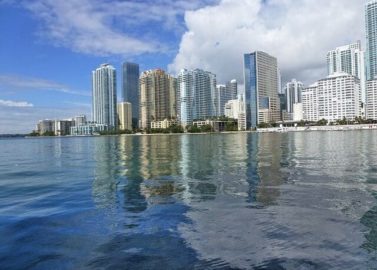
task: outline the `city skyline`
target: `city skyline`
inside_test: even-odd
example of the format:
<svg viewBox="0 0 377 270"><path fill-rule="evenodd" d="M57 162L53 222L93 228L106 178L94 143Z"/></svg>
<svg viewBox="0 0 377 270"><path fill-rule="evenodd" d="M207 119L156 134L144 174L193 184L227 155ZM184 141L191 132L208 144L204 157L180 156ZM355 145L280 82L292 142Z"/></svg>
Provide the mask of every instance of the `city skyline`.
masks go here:
<svg viewBox="0 0 377 270"><path fill-rule="evenodd" d="M338 34L325 35L320 28L312 29L315 38L327 38L317 46L310 57L302 53L306 47L297 48L293 55L287 44L273 45L278 42L266 42L266 37L273 32L277 33L276 38L280 39L285 34L296 31L296 38L312 43L313 37L307 35L306 31L295 28L291 21L298 10L304 13L318 5L318 1L310 1L299 7L291 0L280 4L267 1L244 0L240 1L203 1L193 4L189 2L159 1L154 2L157 11L168 6L169 14L157 20L151 16L137 24L135 20L144 14L135 12L134 21L122 21L117 25L112 25L108 21L113 18L119 18L123 12L141 11L144 3L137 4L130 2L128 6L123 6L124 11L115 12L96 1L68 1L64 4L46 0L20 3L8 0L0 2L0 11L2 19L2 27L7 38L0 44L0 50L3 61L0 65L0 133L17 133L28 132L34 127L36 120L48 118L66 118L84 113L89 116L91 111L90 76L89 72L102 63L110 62L120 74L122 63L126 61L138 63L141 71L160 67L175 76L180 68L203 68L217 75L219 83L225 83L235 77L243 87L242 54L256 50L262 50L278 58L283 77L282 83L296 77L308 85L326 74L325 58L326 52L335 47L361 40L365 50L364 4L357 1L335 1L334 6L347 10L347 18L339 18L323 17L323 22L331 21ZM240 39L239 25L247 33L257 33L255 40ZM222 19L221 29L202 26L207 16L213 24ZM224 23L223 17L229 8L237 14L235 22L229 20ZM271 15L289 32L285 32L267 20ZM230 37L236 38L238 44L230 46L228 41ZM121 97L121 76L118 76L118 96ZM244 14L245 7L250 15L256 13L255 20ZM192 51L189 45L199 44L203 45ZM122 5L120 1L111 1L114 6ZM323 2L323 7L334 11ZM121 32L122 25L129 25ZM162 40L155 41L157 36L161 36ZM199 39L204 36L208 42ZM189 35L196 32L195 38ZM249 25L254 22L255 28ZM213 37L205 34L213 33Z"/></svg>

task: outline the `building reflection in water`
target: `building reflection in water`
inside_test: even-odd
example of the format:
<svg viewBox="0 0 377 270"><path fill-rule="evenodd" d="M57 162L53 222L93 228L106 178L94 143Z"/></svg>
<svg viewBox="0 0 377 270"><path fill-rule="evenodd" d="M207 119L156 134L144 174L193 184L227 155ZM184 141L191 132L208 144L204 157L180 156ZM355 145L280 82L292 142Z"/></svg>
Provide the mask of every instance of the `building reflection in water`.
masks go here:
<svg viewBox="0 0 377 270"><path fill-rule="evenodd" d="M92 190L93 199L98 208L115 208L117 201L117 189L119 170L118 163L119 159L118 152L119 152L118 148L119 146L117 137L101 137L95 138L94 145L94 159L96 163L94 175L94 179L93 183Z"/></svg>
<svg viewBox="0 0 377 270"><path fill-rule="evenodd" d="M140 156L143 150L142 146L139 142L139 138L132 136L120 136L119 139L119 153L120 171L122 176L126 178L126 182L123 187L122 191L124 195L124 208L128 211L132 213L139 213L144 211L147 207L147 203L143 194L142 194L140 186L144 179L143 178L140 173L141 167L142 169Z"/></svg>
<svg viewBox="0 0 377 270"><path fill-rule="evenodd" d="M182 224L180 228L181 235L202 260L223 262L232 267L244 269L257 266L273 269L315 266L320 269L332 268L337 265L347 266L353 268L366 266L360 264L361 246L364 241L363 227L360 223L361 216L377 202L369 193L366 182L365 169L374 165L364 166L368 158L376 166L377 160L365 153L366 138L354 138L351 133L290 133L288 134L253 134L245 135L247 142L247 154L244 169L238 168L238 172L228 179L233 189L238 185L237 180L245 178L249 186L240 189L247 190L247 199L243 200L242 193L221 192L229 182L220 180L236 165L230 161L225 170L215 166L212 184L216 183L217 195L211 200L191 200L190 209L187 214L193 224ZM365 245L375 249L376 222L372 221L375 216L375 207L363 217L366 226L370 228ZM219 164L227 157L227 151L215 161ZM229 157L237 160L237 155L233 153ZM341 256L346 252L347 256Z"/></svg>
<svg viewBox="0 0 377 270"><path fill-rule="evenodd" d="M318 268L344 264L353 268L363 250L376 253L377 247L376 198L371 195L371 190L377 192L377 140L367 132L362 135L350 132L313 132L309 133L270 134L227 134L160 136L135 136L96 138L95 147L95 159L97 163L93 191L94 200L99 207L110 207L120 203L129 214L143 213L144 219L131 221L143 228L164 228L168 231L175 227L187 246L196 252L201 260L225 262L232 267L245 268L262 265L280 268L279 262L274 262L272 258L280 257L287 261L295 260L292 265L311 264ZM154 211L164 211L157 215L147 216ZM346 259L341 256L345 252L349 255Z"/></svg>

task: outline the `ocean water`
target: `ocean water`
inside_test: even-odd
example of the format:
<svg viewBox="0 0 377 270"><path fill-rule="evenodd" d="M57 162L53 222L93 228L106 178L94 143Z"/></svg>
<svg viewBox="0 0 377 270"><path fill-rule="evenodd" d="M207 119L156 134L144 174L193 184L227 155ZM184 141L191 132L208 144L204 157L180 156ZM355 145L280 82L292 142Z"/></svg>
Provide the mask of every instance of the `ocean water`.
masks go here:
<svg viewBox="0 0 377 270"><path fill-rule="evenodd" d="M239 134L136 136L65 138L6 139L0 141L0 269L377 269L377 131L348 131L269 134Z"/></svg>

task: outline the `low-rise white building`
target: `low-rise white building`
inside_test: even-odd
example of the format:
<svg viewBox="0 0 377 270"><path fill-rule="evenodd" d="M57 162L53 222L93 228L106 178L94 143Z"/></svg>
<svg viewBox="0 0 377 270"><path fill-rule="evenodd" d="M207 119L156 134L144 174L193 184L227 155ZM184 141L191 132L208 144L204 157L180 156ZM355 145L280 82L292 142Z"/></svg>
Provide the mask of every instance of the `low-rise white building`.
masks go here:
<svg viewBox="0 0 377 270"><path fill-rule="evenodd" d="M179 122L176 120L172 120L164 119L166 120L158 121L152 121L151 124L151 129L166 129L172 126L173 125L179 125Z"/></svg>
<svg viewBox="0 0 377 270"><path fill-rule="evenodd" d="M103 131L108 131L109 129L107 125L101 124L89 123L85 125L71 127L71 134L69 135L76 136L85 136L94 135L99 133Z"/></svg>
<svg viewBox="0 0 377 270"><path fill-rule="evenodd" d="M55 120L54 127L54 132L55 136L63 136L70 135L70 133L71 127L75 126L75 121L73 120Z"/></svg>

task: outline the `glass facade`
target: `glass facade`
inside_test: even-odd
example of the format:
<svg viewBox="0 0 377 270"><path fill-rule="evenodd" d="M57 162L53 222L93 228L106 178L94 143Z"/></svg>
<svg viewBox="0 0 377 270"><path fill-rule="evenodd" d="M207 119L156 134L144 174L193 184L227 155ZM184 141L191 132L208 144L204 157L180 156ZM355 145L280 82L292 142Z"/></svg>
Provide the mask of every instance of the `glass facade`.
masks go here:
<svg viewBox="0 0 377 270"><path fill-rule="evenodd" d="M139 116L139 65L137 64L127 62L123 64L123 75L122 79L123 79L122 89L123 101L131 103L132 107L132 125L134 129L138 126Z"/></svg>
<svg viewBox="0 0 377 270"><path fill-rule="evenodd" d="M257 87L256 56L256 53L249 54L244 54L244 72L245 92L246 114L246 128L248 129L252 128L256 128L258 123L257 118L258 120Z"/></svg>
<svg viewBox="0 0 377 270"><path fill-rule="evenodd" d="M94 123L106 125L111 129L116 129L118 124L117 113L117 106L116 85L116 73L115 68L108 64L103 64L98 68L92 72L92 116Z"/></svg>
<svg viewBox="0 0 377 270"><path fill-rule="evenodd" d="M366 20L365 18L366 26L367 51L367 80L371 80L375 78L377 74L377 0L373 0L366 3L365 12Z"/></svg>

